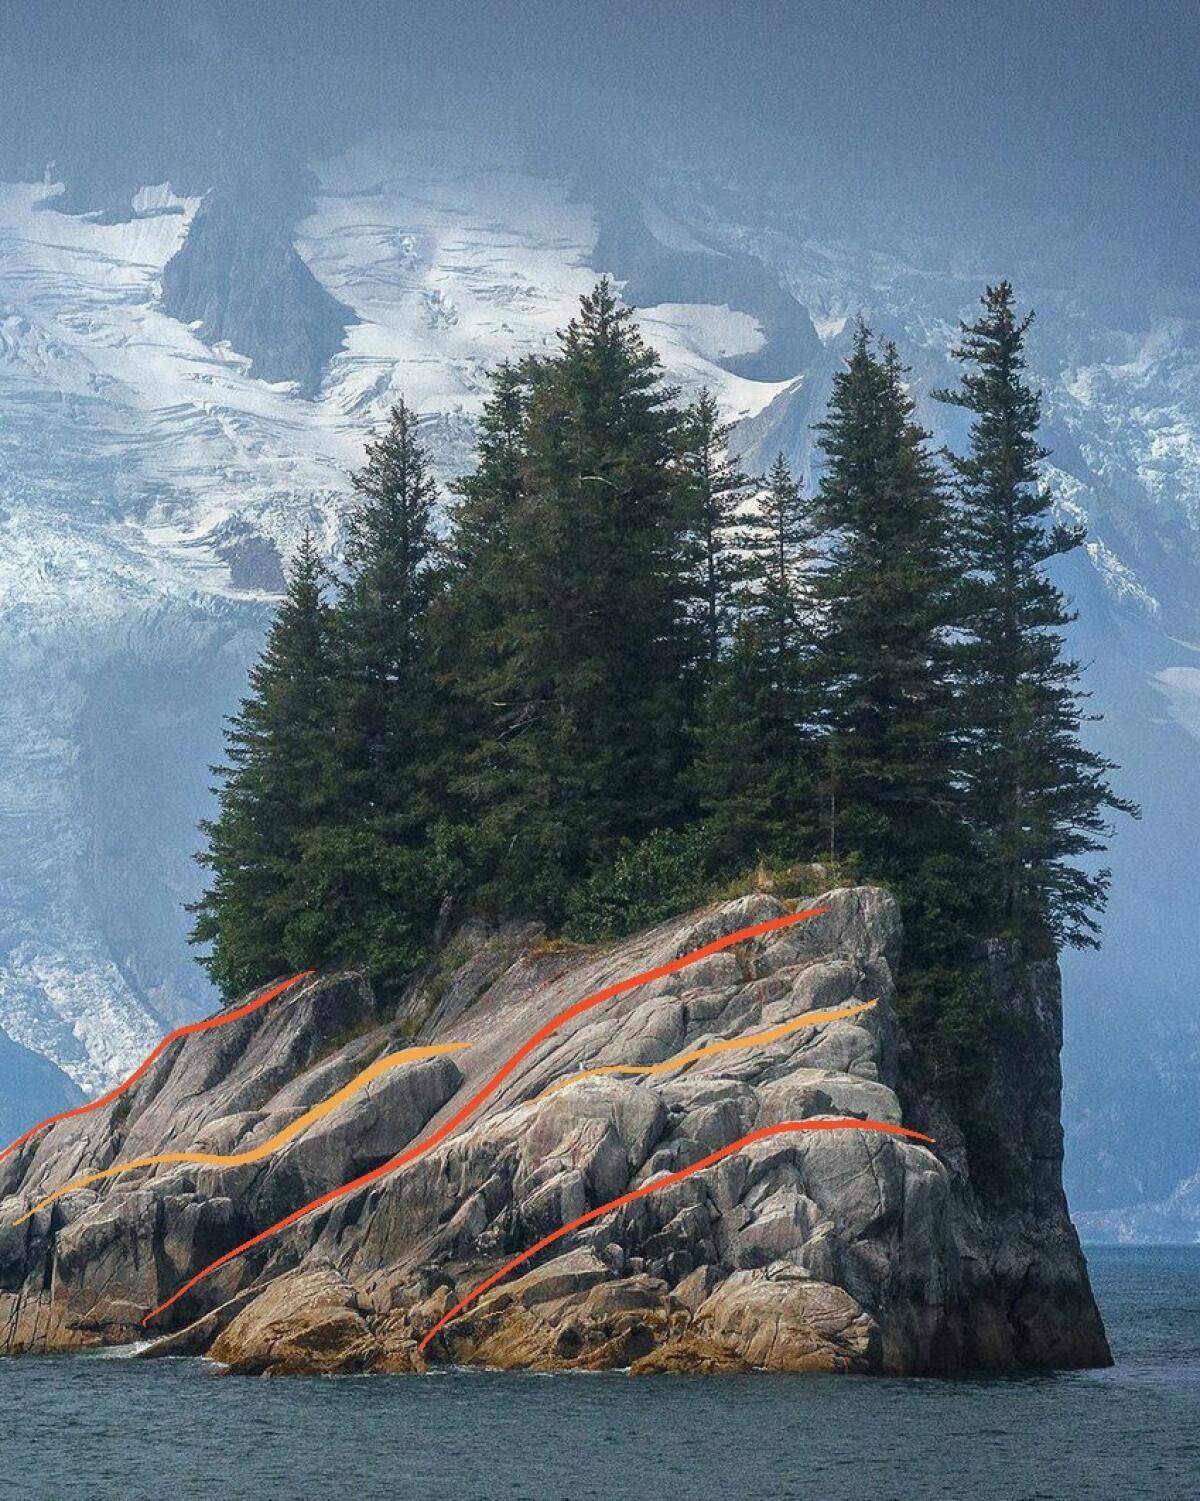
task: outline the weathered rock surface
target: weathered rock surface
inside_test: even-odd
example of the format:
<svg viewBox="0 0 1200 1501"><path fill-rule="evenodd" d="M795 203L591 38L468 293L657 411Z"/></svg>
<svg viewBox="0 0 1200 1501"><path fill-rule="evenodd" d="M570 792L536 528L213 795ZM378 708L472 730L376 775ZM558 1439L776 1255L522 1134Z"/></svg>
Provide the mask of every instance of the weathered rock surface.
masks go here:
<svg viewBox="0 0 1200 1501"><path fill-rule="evenodd" d="M1061 1189L1060 1006L1055 966L1022 966L998 947L989 957L1004 1030L984 1102L997 1133L985 1176L970 1177L960 1132L935 1101L923 1097L891 1002L902 937L895 904L881 891L862 887L822 897L827 913L617 996L570 1022L530 1053L470 1119L428 1154L306 1218L220 1269L165 1313L147 1353L205 1353L243 1372L411 1371L434 1361L549 1369L883 1371L1107 1364L1108 1348ZM184 1040L111 1107L49 1129L0 1165L0 1353L65 1349L141 1338L140 1317L206 1264L315 1196L379 1165L450 1118L548 1018L585 995L788 909L778 898L757 894L672 922L602 951L554 950L519 928L460 940L463 963L389 1013L355 973L309 980L246 1018ZM469 1041L470 1050L397 1068L263 1162L234 1168L158 1165L78 1190L14 1227L29 1205L78 1175L155 1151L245 1151L416 1033L418 1041ZM456 1301L510 1258L565 1222L766 1125L825 1116L901 1122L938 1138L935 1146L864 1131L796 1134L761 1140L714 1166L589 1223L498 1283L420 1354L418 1342ZM567 1075L605 1064L657 1063L710 1043L877 996L875 1009L653 1076L600 1075L543 1095Z"/></svg>

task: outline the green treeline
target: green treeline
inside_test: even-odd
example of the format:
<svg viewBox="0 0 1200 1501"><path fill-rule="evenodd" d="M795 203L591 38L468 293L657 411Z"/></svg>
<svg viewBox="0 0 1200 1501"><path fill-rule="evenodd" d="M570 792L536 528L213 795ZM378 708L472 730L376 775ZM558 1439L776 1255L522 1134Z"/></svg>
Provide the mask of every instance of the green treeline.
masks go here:
<svg viewBox="0 0 1200 1501"><path fill-rule="evenodd" d="M1025 330L1007 283L987 290L979 319L961 330L962 383L938 396L970 414L967 453L942 460L917 422L897 351L860 326L818 432L824 460L816 493L805 495L781 455L765 477L742 473L709 393L684 406L607 282L584 300L553 354L499 367L482 419L475 470L452 486L446 531L415 414L401 401L357 476L344 563L332 578L306 538L240 713L230 722L216 817L204 826L209 883L192 935L226 996L297 969L364 961L386 985L411 973L453 921L472 911L537 917L576 938L595 941L683 909L753 867L820 863L893 886L904 907L910 1012L950 1036L970 1003L968 958L982 936L1014 935L1034 951L1094 942L1109 877L1078 861L1103 848L1110 811L1134 811L1108 788L1109 764L1081 746L1082 696L1060 632L1072 616L1043 564L1083 539L1050 521L1051 498L1039 484L1039 400L1024 378Z"/></svg>

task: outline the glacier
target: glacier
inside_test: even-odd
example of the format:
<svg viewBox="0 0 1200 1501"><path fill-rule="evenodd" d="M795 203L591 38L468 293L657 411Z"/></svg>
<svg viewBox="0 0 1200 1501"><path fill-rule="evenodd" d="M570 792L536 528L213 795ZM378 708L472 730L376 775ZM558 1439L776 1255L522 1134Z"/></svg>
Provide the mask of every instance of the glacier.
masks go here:
<svg viewBox="0 0 1200 1501"><path fill-rule="evenodd" d="M616 277L681 389L713 388L751 463L784 451L811 475L814 423L858 312L901 344L921 394L954 376L947 351L985 281L1009 272L969 245L892 233L806 200L802 190L650 162L632 186L551 169L501 135L431 124L371 135L309 166L313 188L283 247L271 228L262 263L298 280L252 327L231 283L256 245L251 211L213 236L206 194L146 183L119 210L83 211L56 181L0 183L0 555L0 1081L27 1110L100 1090L127 1071L166 1029L217 1004L184 939L200 875L192 860L225 715L235 706L280 586L282 566L306 525L337 555L344 497L367 434L401 391L417 410L443 479L467 467L488 370L501 358L545 350L600 273ZM1067 1118L1074 1194L1091 1210L1162 1201L1196 1168L1174 1139L1198 1102L1188 886L1200 804L1200 321L1185 295L1157 287L1133 317L1048 255L1012 269L1021 296L1039 309L1032 350L1046 399L1048 475L1064 513L1087 520L1091 540L1062 578L1082 609L1074 640L1103 719L1092 740L1122 763L1120 786L1145 803L1144 821L1119 829L1105 950L1067 958ZM1161 1127L1127 1139L1148 1092L1160 1106ZM923 401L922 416L949 442L962 436L945 411Z"/></svg>

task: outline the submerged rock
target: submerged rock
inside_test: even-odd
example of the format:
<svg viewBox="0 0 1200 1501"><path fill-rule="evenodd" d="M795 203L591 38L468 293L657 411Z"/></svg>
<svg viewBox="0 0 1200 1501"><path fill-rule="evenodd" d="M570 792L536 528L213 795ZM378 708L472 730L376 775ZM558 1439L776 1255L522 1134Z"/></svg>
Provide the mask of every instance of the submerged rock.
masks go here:
<svg viewBox="0 0 1200 1501"><path fill-rule="evenodd" d="M960 1131L937 1102L923 1096L892 1002L902 936L895 904L882 891L861 887L820 898L827 912L607 1000L561 1027L518 1065L470 1118L425 1155L302 1219L214 1272L155 1322L162 1337L142 1353L205 1353L242 1373L416 1371L444 1361L502 1368L871 1372L1107 1364L1109 1353L1061 1188L1058 970L994 947L989 959L1004 1041L992 1059L984 1103L998 1140L973 1178ZM392 1014L355 973L310 979L246 1018L185 1039L113 1105L44 1132L0 1165L0 1352L59 1350L141 1337L140 1317L207 1264L314 1197L378 1166L451 1119L544 1022L582 997L789 908L759 894L673 921L598 952L538 946L526 929L476 935L414 1040L419 998ZM470 1042L469 1050L396 1068L262 1162L236 1168L167 1164L137 1170L65 1196L17 1228L11 1222L57 1186L118 1161L162 1151L242 1151L270 1137L381 1055L414 1042ZM934 1145L863 1130L772 1136L587 1223L525 1263L463 1311L420 1353L419 1342L477 1284L556 1228L766 1126L824 1116L901 1123L938 1138ZM877 997L874 1008L658 1073L595 1073L547 1091L587 1069L660 1063L706 1046Z"/></svg>

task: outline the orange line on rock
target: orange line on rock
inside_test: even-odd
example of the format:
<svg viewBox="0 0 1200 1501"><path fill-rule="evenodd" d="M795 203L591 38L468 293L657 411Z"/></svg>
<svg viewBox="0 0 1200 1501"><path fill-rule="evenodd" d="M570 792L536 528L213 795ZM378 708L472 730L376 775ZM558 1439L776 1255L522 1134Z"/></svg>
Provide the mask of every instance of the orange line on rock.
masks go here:
<svg viewBox="0 0 1200 1501"><path fill-rule="evenodd" d="M377 1060L364 1069L345 1085L300 1115L258 1146L241 1152L224 1154L195 1151L152 1154L122 1162L72 1180L37 1202L12 1225L19 1226L65 1195L132 1170L167 1164L185 1164L224 1167L248 1165L262 1161L366 1088L379 1077L400 1065L444 1055L470 1047L468 1043L444 1043L406 1048Z"/></svg>
<svg viewBox="0 0 1200 1501"><path fill-rule="evenodd" d="M669 962L605 987L558 1013L528 1039L449 1121L428 1137L383 1164L310 1201L261 1232L228 1251L182 1284L170 1297L149 1312L142 1320L143 1328L216 1270L313 1212L373 1182L420 1157L442 1142L477 1110L532 1051L560 1027L590 1009L625 992L688 967L706 957L765 934L822 914L829 909L819 906L740 929Z"/></svg>
<svg viewBox="0 0 1200 1501"><path fill-rule="evenodd" d="M177 1028L166 1036L125 1080L102 1097L49 1117L31 1128L0 1152L0 1162L44 1128L58 1122L92 1112L113 1102L134 1084L162 1054L172 1042L187 1036L234 1022L258 1009L301 980L310 976L316 972L309 970L297 974L236 1009Z"/></svg>
<svg viewBox="0 0 1200 1501"><path fill-rule="evenodd" d="M809 1012L761 1032L720 1040L702 1048L654 1064L636 1065L619 1064L598 1066L581 1071L550 1086L537 1099L543 1099L587 1078L610 1075L657 1075L675 1070L715 1054L767 1045L780 1040L802 1028L848 1018L874 1007L877 1003L877 997L868 1001L830 1010Z"/></svg>
<svg viewBox="0 0 1200 1501"><path fill-rule="evenodd" d="M688 1167L654 1180L592 1210L551 1232L480 1283L441 1318L421 1341L418 1348L422 1353L437 1334L478 1298L514 1270L552 1244L577 1229L611 1212L689 1177L716 1164L750 1144L782 1133L857 1130L879 1132L932 1144L934 1139L905 1127L879 1121L837 1118L785 1123L756 1130L717 1150Z"/></svg>

